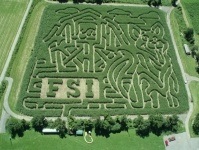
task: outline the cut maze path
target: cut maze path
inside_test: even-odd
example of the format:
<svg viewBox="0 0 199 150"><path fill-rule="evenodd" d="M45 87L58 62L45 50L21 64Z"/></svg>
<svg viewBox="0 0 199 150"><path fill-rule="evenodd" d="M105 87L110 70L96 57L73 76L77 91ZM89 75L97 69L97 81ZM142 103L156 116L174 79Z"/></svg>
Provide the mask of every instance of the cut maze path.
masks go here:
<svg viewBox="0 0 199 150"><path fill-rule="evenodd" d="M9 85L7 90L6 93L4 104L4 106L6 110L10 115L19 119L24 119L29 120L32 118L24 115L18 115L12 112L9 107L8 102L5 101L8 101L8 98L11 86L12 86L12 82L13 82L11 78L6 78L7 82L8 80ZM176 48L174 39L172 33L170 25L170 21L169 17L171 9L172 11L171 7L169 11L169 8L168 7L164 8L163 6L161 9L167 12L167 20L169 25L170 33L171 31L172 40L174 44L174 47L177 54L177 48ZM176 54L177 55L177 59L181 69L181 72L183 73L183 77L185 81L185 74L182 67L179 56L180 55ZM121 6L137 6L137 5L121 4L115 4L113 5ZM147 7L146 5L142 6L139 5L139 7ZM119 86L120 85L115 85L115 88L118 88ZM125 55L125 53L121 53L120 56ZM63 119L67 119L65 117L64 118L62 113L62 115ZM120 78L116 77L115 79L117 80ZM61 60L63 65L64 60ZM2 80L3 76L2 75L0 79ZM113 4L106 4L108 5L112 5ZM60 57L63 58L63 55ZM188 90L186 85L187 92ZM141 38L145 38L143 37L145 36L141 37ZM57 52L55 55L57 56ZM189 79L193 79L192 77ZM83 69L85 70L84 66ZM189 93L189 91L188 94L190 97ZM76 42L75 45L77 44ZM159 107L159 102L158 105ZM133 115L132 118L134 117ZM55 117L50 117L53 118ZM189 112L191 112L190 110ZM60 54L61 56L61 53ZM105 56L104 57L105 59ZM141 63L140 64L141 66ZM6 69L6 66L5 67Z"/></svg>
<svg viewBox="0 0 199 150"><path fill-rule="evenodd" d="M42 54L38 55L37 59L30 62L37 62L32 64L33 72L31 79L26 91L22 90L23 92L28 94L31 98L19 98L24 101L23 106L31 112L36 110L49 112L46 108L53 108L52 103L56 103L57 112L53 116L63 115L63 105L65 105L65 110L64 115L66 116L70 113L80 113L84 115L87 113L93 114L92 111L104 110L112 113L114 109L123 109L127 114L132 115L129 110L135 108L136 111L143 111L147 108L162 109L160 107L177 108L181 107L178 97L180 94L183 86L175 72L178 72L172 62L175 60L168 55L170 43L166 38L168 29L162 25L163 17L161 13L157 13L158 9L153 9L145 6L149 12L147 14L144 10L141 14L136 7L133 14L129 7L124 11L122 8L109 9L103 6L105 10L106 14L101 13L98 9L91 8L83 9L84 4L70 9L79 15L72 14L72 17L64 14L71 13L65 11L65 5L54 11L60 16L58 24L48 29L47 34L41 35L42 41L39 49L44 46L48 49L45 55L49 55L49 61L44 56L41 60ZM64 87L67 82L62 78L77 78L73 81L70 79L70 83L75 82L79 87L80 93L83 93L81 89L85 89L85 85L81 84L86 82L88 76L93 78L92 83L95 90L98 86L93 83L96 78L100 85L100 98L104 101L95 100L95 95L88 97L82 99L82 95L78 93L71 95L71 90ZM51 88L55 81L57 88L56 92L48 92L49 86L43 85L43 77L45 76ZM130 23L120 19L120 16L128 13ZM68 102L60 99L68 97L72 97L76 100ZM87 19L96 20L88 25ZM85 81L81 83L78 78L84 77ZM37 101L39 97L43 98L44 94L46 99ZM162 9L168 13L168 7ZM61 98L52 102L52 98ZM52 80L55 76L60 79ZM87 14L87 18L81 14ZM66 94L60 91L68 91ZM93 101L88 98L93 97ZM88 111L88 107L93 109ZM64 74L65 71L69 74ZM94 105L93 103L100 103Z"/></svg>

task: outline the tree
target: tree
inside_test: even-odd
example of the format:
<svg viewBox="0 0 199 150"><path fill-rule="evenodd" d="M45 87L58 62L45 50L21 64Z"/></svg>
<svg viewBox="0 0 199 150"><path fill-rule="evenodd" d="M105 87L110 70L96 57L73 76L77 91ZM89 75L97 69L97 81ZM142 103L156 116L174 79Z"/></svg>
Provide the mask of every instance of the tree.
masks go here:
<svg viewBox="0 0 199 150"><path fill-rule="evenodd" d="M6 124L6 128L9 133L10 133L12 138L15 138L16 135L21 136L19 137L23 136L23 134L26 129L27 127L28 129L26 122L24 122L24 120L21 121L14 118L10 118L7 122Z"/></svg>
<svg viewBox="0 0 199 150"><path fill-rule="evenodd" d="M102 4L103 0L96 0L96 3L100 5Z"/></svg>
<svg viewBox="0 0 199 150"><path fill-rule="evenodd" d="M194 37L194 32L192 28L187 28L184 32L185 39L191 44L194 44L194 40L195 42Z"/></svg>
<svg viewBox="0 0 199 150"><path fill-rule="evenodd" d="M90 120L86 120L84 121L84 125L85 131L89 132L87 131L92 131L93 126L93 122L89 119Z"/></svg>
<svg viewBox="0 0 199 150"><path fill-rule="evenodd" d="M41 132L43 128L47 127L48 123L44 116L42 115L36 115L38 116L34 116L31 121L32 126L35 130L36 131Z"/></svg>
<svg viewBox="0 0 199 150"><path fill-rule="evenodd" d="M128 119L127 118L125 115L121 117L120 122L121 126L121 130L123 130L128 131L131 121Z"/></svg>
<svg viewBox="0 0 199 150"><path fill-rule="evenodd" d="M197 67L195 68L197 73L199 73L199 66L195 66Z"/></svg>
<svg viewBox="0 0 199 150"><path fill-rule="evenodd" d="M199 52L197 50L195 57L196 55L196 60L199 66Z"/></svg>
<svg viewBox="0 0 199 150"><path fill-rule="evenodd" d="M173 132L177 132L179 126L178 122L179 124L179 117L176 115L171 115L173 116L168 116L166 119L165 125L166 129Z"/></svg>
<svg viewBox="0 0 199 150"><path fill-rule="evenodd" d="M24 130L29 130L30 128L30 122L28 122L24 119L22 119L21 121L22 127L23 125Z"/></svg>
<svg viewBox="0 0 199 150"><path fill-rule="evenodd" d="M68 0L58 0L59 3L64 3L68 2Z"/></svg>
<svg viewBox="0 0 199 150"><path fill-rule="evenodd" d="M158 114L159 115L150 115L148 119L149 119L151 130L154 134L159 135L162 133L162 130L164 126L165 122L165 120L162 115Z"/></svg>
<svg viewBox="0 0 199 150"><path fill-rule="evenodd" d="M199 133L199 113L198 113L195 118L192 126L194 133L198 135Z"/></svg>
<svg viewBox="0 0 199 150"><path fill-rule="evenodd" d="M67 133L66 125L65 120L64 122L61 118L57 118L54 122L54 127L55 127L58 132L59 130L59 135L61 138L65 137L66 131Z"/></svg>
<svg viewBox="0 0 199 150"><path fill-rule="evenodd" d="M78 120L73 117L74 116L69 116L68 119L68 124L70 129L74 134L77 130L82 129L83 131L84 127L84 121L82 120Z"/></svg>
<svg viewBox="0 0 199 150"><path fill-rule="evenodd" d="M136 129L137 136L138 135L142 137L148 136L150 131L150 124L148 120L143 120L145 119L141 116L139 116L133 120L133 125Z"/></svg>
<svg viewBox="0 0 199 150"><path fill-rule="evenodd" d="M111 131L114 133L119 133L121 130L121 124L117 122L118 123L116 123L111 127Z"/></svg>
<svg viewBox="0 0 199 150"><path fill-rule="evenodd" d="M198 51L198 46L197 45L193 45L191 48L191 52L192 56L195 56Z"/></svg>
<svg viewBox="0 0 199 150"><path fill-rule="evenodd" d="M100 118L97 118L94 124L95 130L96 135L102 135L102 123L103 123Z"/></svg>
<svg viewBox="0 0 199 150"><path fill-rule="evenodd" d="M108 114L109 115L105 115L104 118L104 120L102 124L102 128L105 136L109 136L109 135L112 130L112 128L115 124L116 123L114 119Z"/></svg>
<svg viewBox="0 0 199 150"><path fill-rule="evenodd" d="M80 2L77 0L73 0L74 5L75 4L78 4Z"/></svg>
<svg viewBox="0 0 199 150"><path fill-rule="evenodd" d="M109 133L111 129L111 127L110 123L106 120L105 119L102 123L102 128L105 132Z"/></svg>
<svg viewBox="0 0 199 150"><path fill-rule="evenodd" d="M161 5L161 3L162 5L161 0L148 0L148 5L151 6L157 7Z"/></svg>
<svg viewBox="0 0 199 150"><path fill-rule="evenodd" d="M177 0L171 0L171 3L173 7L174 7L178 6L176 4Z"/></svg>

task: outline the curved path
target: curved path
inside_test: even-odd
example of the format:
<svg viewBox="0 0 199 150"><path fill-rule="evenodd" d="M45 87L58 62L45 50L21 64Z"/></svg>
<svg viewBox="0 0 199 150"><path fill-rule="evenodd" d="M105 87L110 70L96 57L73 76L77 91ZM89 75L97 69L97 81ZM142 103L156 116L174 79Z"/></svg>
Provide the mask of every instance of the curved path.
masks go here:
<svg viewBox="0 0 199 150"><path fill-rule="evenodd" d="M6 61L4 67L0 76L0 86L1 84L4 79L9 65L13 54L17 43L19 38L24 24L31 7L33 0L30 0L28 4L27 8L22 19L18 30L12 45L10 50ZM8 96L4 96L4 103L6 103L6 108L5 105L3 111L2 109L2 114L0 120L0 133L5 133L5 125L7 118L8 120L9 115L14 116L12 117L16 117L16 114L12 112L9 112L10 109L8 105L8 100L7 100L5 100L5 97L7 97L7 99L8 99L9 93L10 95L10 90L7 88L6 92ZM8 87L9 85L11 90L12 83L9 83L8 82ZM28 121L28 118L24 118L27 119ZM11 79L9 82L11 81L12 82ZM6 111L4 110L5 108L6 110Z"/></svg>
<svg viewBox="0 0 199 150"><path fill-rule="evenodd" d="M30 1L28 5L22 20L18 30L16 36L12 45L7 59L2 72L0 78L0 86L3 80L4 80L5 76L6 73L12 57L14 51L20 35L24 24L30 9L32 4L33 0L30 0Z"/></svg>
<svg viewBox="0 0 199 150"><path fill-rule="evenodd" d="M186 78L188 83L192 81L198 81L199 83L199 78L194 76L190 76L189 74L185 73Z"/></svg>
<svg viewBox="0 0 199 150"><path fill-rule="evenodd" d="M15 113L10 109L9 105L8 100L10 93L12 87L13 79L9 77L5 77L5 79L8 83L7 89L4 97L4 103L3 104L5 111L13 117L19 119L24 119L28 121L29 121L33 118L32 117L21 115L19 115Z"/></svg>

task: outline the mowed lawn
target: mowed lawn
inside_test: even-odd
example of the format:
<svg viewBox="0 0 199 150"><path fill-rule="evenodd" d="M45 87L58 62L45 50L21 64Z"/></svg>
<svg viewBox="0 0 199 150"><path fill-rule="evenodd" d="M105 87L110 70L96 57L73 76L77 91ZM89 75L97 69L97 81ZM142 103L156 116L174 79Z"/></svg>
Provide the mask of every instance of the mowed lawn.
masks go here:
<svg viewBox="0 0 199 150"><path fill-rule="evenodd" d="M192 123L194 119L196 114L199 113L199 95L198 91L199 87L199 82L193 81L192 81L189 86L191 93L193 101L194 109L189 121L190 126L191 136L193 137L197 136L193 133L192 127Z"/></svg>
<svg viewBox="0 0 199 150"><path fill-rule="evenodd" d="M42 135L33 131L26 131L24 137L21 138L17 137L17 138L10 141L9 136L8 134L0 134L0 141L1 149L4 150L56 150L109 150L164 150L164 146L162 136L159 137L152 134L151 133L149 137L144 138L140 138L140 137L135 135L135 131L130 129L129 133L125 132L122 132L118 134L111 134L109 138L104 137L100 136L96 137L93 132L92 136L94 140L95 141L91 144L87 144L84 140L82 136L74 137L76 136L67 136L66 138L60 139L59 136L55 135Z"/></svg>
<svg viewBox="0 0 199 150"><path fill-rule="evenodd" d="M3 68L4 65L10 50L12 44L16 35L17 31L19 27L25 11L29 0L0 0L0 73L2 72Z"/></svg>

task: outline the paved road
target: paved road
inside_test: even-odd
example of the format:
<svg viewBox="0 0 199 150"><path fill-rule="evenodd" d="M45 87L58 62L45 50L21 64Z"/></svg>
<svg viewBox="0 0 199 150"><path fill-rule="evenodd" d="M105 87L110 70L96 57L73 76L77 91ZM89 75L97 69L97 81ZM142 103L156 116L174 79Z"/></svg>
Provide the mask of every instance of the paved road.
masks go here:
<svg viewBox="0 0 199 150"><path fill-rule="evenodd" d="M28 121L29 121L33 118L28 116L23 115L19 115L15 113L10 109L9 105L8 100L12 86L13 82L13 79L9 77L6 77L5 80L8 81L8 85L4 98L4 103L3 104L5 111L13 117L19 119L24 119Z"/></svg>
<svg viewBox="0 0 199 150"><path fill-rule="evenodd" d="M5 125L7 120L10 116L3 108L2 113L1 117L2 115L0 122L0 133L6 133Z"/></svg>
<svg viewBox="0 0 199 150"><path fill-rule="evenodd" d="M167 139L174 136L176 140L171 142L169 142L169 146L168 146L164 149L169 150L199 150L198 147L199 149L199 138L188 138L186 132L185 132L178 134L174 134L166 136L163 137L164 142L165 140L169 140Z"/></svg>
<svg viewBox="0 0 199 150"><path fill-rule="evenodd" d="M198 81L199 83L199 78L194 76L190 76L189 74L185 73L186 79L189 84L191 81Z"/></svg>
<svg viewBox="0 0 199 150"><path fill-rule="evenodd" d="M5 77L5 75L6 73L10 62L15 48L20 35L26 18L28 14L33 1L34 0L30 0L26 10L23 17L15 38L12 45L7 59L4 67L2 72L0 76L0 84L1 84ZM10 109L8 105L8 98L12 84L8 83L10 84L8 85L9 89L7 87L7 92L6 90L7 96L4 97L4 104L6 104L6 106L4 106L6 110L6 112L3 108L1 117L0 122L0 133L5 133L5 125L6 121L9 117L11 114L14 118L15 116L15 114L9 111ZM7 100L5 100L6 98Z"/></svg>
<svg viewBox="0 0 199 150"><path fill-rule="evenodd" d="M0 84L1 84L5 77L5 75L7 71L9 65L13 54L15 48L20 35L24 24L26 18L28 14L33 1L34 0L30 0L29 4L28 5L22 20L18 30L16 36L12 45L7 59L2 72L0 78Z"/></svg>
<svg viewBox="0 0 199 150"><path fill-rule="evenodd" d="M180 57L178 51L177 47L173 33L171 26L170 17L171 12L173 9L173 7L171 7L169 12L167 14L167 21L171 37L174 47L177 59L182 75L184 82L186 82L187 81L186 76L186 74L183 68L183 65L182 65ZM188 137L190 137L189 124L189 119L193 111L193 105L191 101L191 94L189 89L188 84L185 84L185 86L187 93L188 97L189 109L185 122L185 127Z"/></svg>

